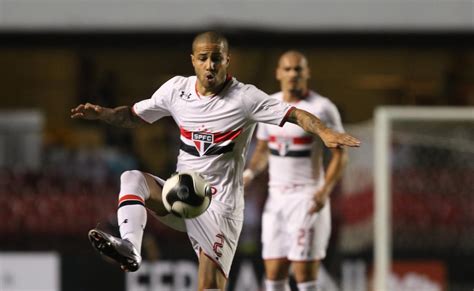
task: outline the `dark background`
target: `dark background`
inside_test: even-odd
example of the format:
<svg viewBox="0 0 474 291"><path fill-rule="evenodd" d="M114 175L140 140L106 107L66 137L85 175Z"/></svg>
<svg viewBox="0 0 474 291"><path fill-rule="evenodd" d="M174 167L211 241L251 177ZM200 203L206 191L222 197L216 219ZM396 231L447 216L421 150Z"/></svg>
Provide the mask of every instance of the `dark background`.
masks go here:
<svg viewBox="0 0 474 291"><path fill-rule="evenodd" d="M123 32L91 32L46 31L34 32L8 31L0 32L0 110L5 111L31 109L39 110L45 118L41 145L42 159L39 169L6 164L0 171L0 202L1 208L0 251L56 251L61 254L62 291L124 290L124 279L122 271L102 261L92 250L87 240L87 231L97 225L115 231L115 207L120 172L137 168L167 178L173 171L177 151L178 131L172 120L166 119L136 130L120 129L93 122L70 120L68 111L79 103L88 102L109 106L128 105L150 96L161 84L174 75L191 75L190 47L195 31L184 32L140 30ZM254 84L268 93L278 92L278 84L273 77L279 54L289 49L298 49L306 54L312 71L310 87L333 100L340 110L345 124L355 124L371 120L375 108L382 105L461 106L474 106L474 35L471 31L387 32L278 32L262 30L234 30L226 28L223 32L229 39L232 55L230 72L241 81ZM185 235L170 230L150 218L147 228L152 247L145 250L150 260L195 259ZM470 286L473 276L460 275L472 272L472 252L452 253L448 248L424 248L400 249L399 257L416 258L440 258L448 263L450 286ZM372 262L372 246L368 245L354 254L338 250L338 226L345 209L334 204L333 215L334 230L325 264L335 278L341 277L339 263L345 258ZM263 274L259 253L259 220L251 219L245 227L234 268L238 269L241 259L253 261L259 277ZM266 177L261 177L256 185L249 190L257 198L250 198L251 210L260 211L264 200ZM340 186L333 193L336 202L341 193Z"/></svg>

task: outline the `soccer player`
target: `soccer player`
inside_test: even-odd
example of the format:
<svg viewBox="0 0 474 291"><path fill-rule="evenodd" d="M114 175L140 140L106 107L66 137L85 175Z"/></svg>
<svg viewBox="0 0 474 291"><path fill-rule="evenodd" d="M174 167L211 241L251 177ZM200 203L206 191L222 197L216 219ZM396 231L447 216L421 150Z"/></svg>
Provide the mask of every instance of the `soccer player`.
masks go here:
<svg viewBox="0 0 474 291"><path fill-rule="evenodd" d="M140 252L143 232L147 219L146 206L160 220L171 227L186 232L199 259L199 290L224 290L242 227L244 202L242 173L244 166L244 159L251 136L257 122L261 122L282 125L287 121L297 124L307 131L320 136L328 147L359 146L359 141L350 135L336 132L328 128L317 118L311 114L270 97L252 85L243 84L227 74L230 58L228 43L225 37L215 32L205 32L196 36L192 44L191 60L196 75L189 77L176 76L164 83L150 98L136 103L131 107L126 106L107 108L88 103L79 105L71 111L71 117L93 120L101 120L113 125L131 127L154 122L165 116L171 116L180 128L180 150L177 163L177 171L191 170L201 172L214 189L211 205L206 212L194 219L180 219L167 212L163 204L161 194L164 181L158 177L136 170L124 172L121 177L117 216L121 238L117 238L97 229L89 231L89 238L96 251L115 261L126 271L134 271L139 268L141 260ZM159 153L148 158L161 158Z"/></svg>
<svg viewBox="0 0 474 291"><path fill-rule="evenodd" d="M308 132L293 124L288 123L281 127L268 124L259 124L257 131L257 145L247 168L243 174L244 184L248 185L254 177L269 165L269 195L265 204L262 220L262 256L264 261L266 277L265 283L267 291L280 291L289 290L288 279L290 265L292 267L299 291L318 291L317 276L320 262L325 256L331 229L329 196L334 185L340 177L345 166L347 153L343 147L335 147L331 149L331 158L325 173L322 161L323 148L321 142ZM343 132L340 116L336 107L330 100L308 89L308 80L311 76L306 57L298 51L288 51L281 56L276 71L276 78L280 83L281 91L271 96L276 100L282 101L320 117L323 122L338 132Z"/></svg>

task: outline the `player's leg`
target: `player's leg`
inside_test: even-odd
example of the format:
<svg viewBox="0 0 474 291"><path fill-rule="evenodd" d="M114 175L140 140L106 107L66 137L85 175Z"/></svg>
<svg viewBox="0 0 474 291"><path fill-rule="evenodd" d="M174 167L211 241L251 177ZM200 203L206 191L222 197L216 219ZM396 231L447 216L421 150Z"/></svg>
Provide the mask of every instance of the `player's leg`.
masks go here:
<svg viewBox="0 0 474 291"><path fill-rule="evenodd" d="M129 240L140 252L144 228L147 221L147 215L145 206L152 207L155 212L161 213L166 210L161 201L161 188L156 182L153 177L145 173L136 170L124 172L121 176L121 186L119 196L119 202L117 214L118 221L121 237Z"/></svg>
<svg viewBox="0 0 474 291"><path fill-rule="evenodd" d="M302 196L301 200L307 199L308 201L300 201L300 205L307 205L298 212L294 212L290 219L291 229L298 230L292 234L292 242L289 258L292 262L292 268L299 291L315 291L320 290L317 281L317 277L321 260L326 256L326 251L330 235L331 228L330 217L330 203L329 201L321 211L316 214L309 215L308 211L311 204L311 194L306 197ZM313 189L310 193L314 193Z"/></svg>
<svg viewBox="0 0 474 291"><path fill-rule="evenodd" d="M319 269L320 264L320 260L314 260L316 261L302 262L292 262L292 266L295 278L299 291L315 291L319 290L318 287L317 276Z"/></svg>
<svg viewBox="0 0 474 291"><path fill-rule="evenodd" d="M117 214L118 221L121 238L116 238L100 230L94 229L89 232L89 237L94 247L103 255L110 258L119 263L124 270L134 271L139 268L141 261L140 255L143 232L147 219L147 215L145 207L145 203L150 204L154 211L160 214L165 210L161 202L161 188L152 176L136 170L124 172L121 176L121 181Z"/></svg>
<svg viewBox="0 0 474 291"><path fill-rule="evenodd" d="M262 257L264 261L265 271L265 289L268 291L283 291L290 290L289 287L288 276L290 263L287 258L289 245L288 244L288 233L287 235L285 220L281 211L284 207L285 200L276 193L271 193L266 202L262 218Z"/></svg>
<svg viewBox="0 0 474 291"><path fill-rule="evenodd" d="M145 180L149 190L150 195L146 201L146 207L153 211L153 212L159 216L164 216L169 214L164 205L162 201L162 185L157 180L158 178L149 174L144 173ZM164 183L164 181L161 182Z"/></svg>
<svg viewBox="0 0 474 291"><path fill-rule="evenodd" d="M225 276L217 264L212 260L202 251L199 258L198 285L198 291L211 290L225 290L227 280Z"/></svg>
<svg viewBox="0 0 474 291"><path fill-rule="evenodd" d="M239 218L234 219L229 217L227 213L222 213L214 209L210 208L206 212L195 218L185 220L187 232L192 246L196 253L199 259L199 290L225 290L225 286L236 250L243 224L243 220Z"/></svg>
<svg viewBox="0 0 474 291"><path fill-rule="evenodd" d="M265 272L265 287L266 291L285 291L289 290L289 280L288 282L290 262L285 258L280 259L270 259L264 260Z"/></svg>

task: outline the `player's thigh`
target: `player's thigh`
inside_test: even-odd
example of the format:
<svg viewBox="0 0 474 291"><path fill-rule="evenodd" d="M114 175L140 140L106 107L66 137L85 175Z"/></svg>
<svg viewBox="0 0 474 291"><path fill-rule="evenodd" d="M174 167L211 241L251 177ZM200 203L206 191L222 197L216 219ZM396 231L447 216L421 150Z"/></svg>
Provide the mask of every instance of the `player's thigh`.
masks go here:
<svg viewBox="0 0 474 291"><path fill-rule="evenodd" d="M304 282L313 281L317 279L318 269L319 271L320 262L319 260L315 260L313 261L298 261L292 262L292 268L296 282L300 283Z"/></svg>
<svg viewBox="0 0 474 291"><path fill-rule="evenodd" d="M288 240L288 235L286 222L284 216L282 216L282 210L284 207L285 201L279 198L272 197L268 197L262 216L262 230L261 234L262 250L262 257L264 260L287 259L289 249Z"/></svg>
<svg viewBox="0 0 474 291"><path fill-rule="evenodd" d="M187 232L192 246L199 258L205 254L224 275L228 277L235 254L243 224L242 220L230 218L212 209L208 210L196 218L185 220Z"/></svg>
<svg viewBox="0 0 474 291"><path fill-rule="evenodd" d="M212 260L202 251L199 258L198 283L198 291L209 289L225 290L226 283L227 279L217 264Z"/></svg>
<svg viewBox="0 0 474 291"><path fill-rule="evenodd" d="M168 212L164 206L162 199L162 187L160 181L164 181L157 177L147 173L143 173L148 187L150 192L150 197L146 201L146 206L153 211L158 215L161 216L168 214Z"/></svg>
<svg viewBox="0 0 474 291"><path fill-rule="evenodd" d="M298 198L295 197L295 201L298 201L298 211L291 211L288 213L289 229L291 229L290 242L290 249L288 257L290 261L309 261L320 260L325 257L331 229L330 224L330 203L329 201L321 211L315 214L309 214L309 208L311 207L312 197L311 195L307 196L302 196Z"/></svg>
<svg viewBox="0 0 474 291"><path fill-rule="evenodd" d="M278 259L272 259L264 260L265 274L267 279L270 280L275 281L282 280L288 278L289 274L289 272L290 262L285 258L280 258Z"/></svg>

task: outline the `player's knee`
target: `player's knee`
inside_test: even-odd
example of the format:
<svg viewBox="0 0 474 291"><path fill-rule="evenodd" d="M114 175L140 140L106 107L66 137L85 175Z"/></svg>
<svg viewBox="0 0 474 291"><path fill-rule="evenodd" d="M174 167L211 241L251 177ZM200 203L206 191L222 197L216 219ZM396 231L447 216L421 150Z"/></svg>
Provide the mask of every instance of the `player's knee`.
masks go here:
<svg viewBox="0 0 474 291"><path fill-rule="evenodd" d="M130 170L122 173L120 179L121 183L119 196L130 194L137 195L141 197L145 200L149 198L149 191L146 182L145 178L142 172L137 170Z"/></svg>
<svg viewBox="0 0 474 291"><path fill-rule="evenodd" d="M295 274L296 279L300 282L304 282L308 281L315 280L317 276L316 275L316 274L308 272L304 272L297 275Z"/></svg>
<svg viewBox="0 0 474 291"><path fill-rule="evenodd" d="M293 269L295 274L295 278L297 282L305 282L314 281L317 279L318 273L319 263L317 262L312 262L314 263L299 264L295 264L293 265Z"/></svg>
<svg viewBox="0 0 474 291"><path fill-rule="evenodd" d="M132 183L140 183L143 179L143 175L141 171L135 170L130 170L123 172L120 177L121 182Z"/></svg>

